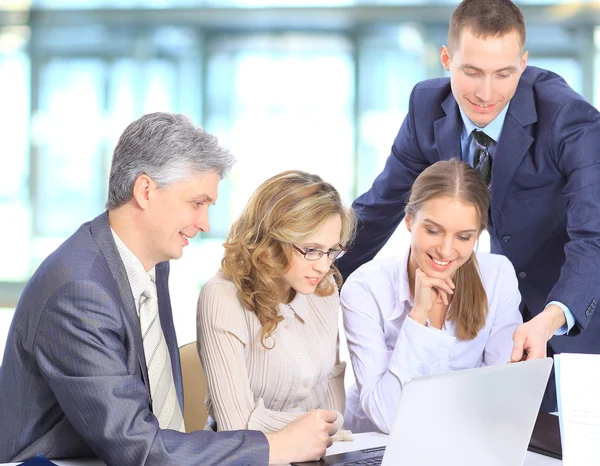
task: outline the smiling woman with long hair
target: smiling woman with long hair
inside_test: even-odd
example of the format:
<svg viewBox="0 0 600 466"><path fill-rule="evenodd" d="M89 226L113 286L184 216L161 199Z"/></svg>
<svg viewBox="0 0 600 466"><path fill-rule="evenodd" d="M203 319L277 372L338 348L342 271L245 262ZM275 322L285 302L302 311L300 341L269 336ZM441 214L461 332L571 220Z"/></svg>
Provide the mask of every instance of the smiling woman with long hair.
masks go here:
<svg viewBox="0 0 600 466"><path fill-rule="evenodd" d="M210 418L208 428L219 430L253 429L268 432L277 431L303 413L317 407L342 413L345 405L344 379L345 363L340 363L338 352L338 323L340 302L337 290L342 281L332 261L342 253L354 235L355 219L352 210L344 208L337 190L317 176L298 171L288 171L270 178L258 188L233 226L224 245L225 251L220 272L205 284L200 294L197 314L198 348L201 361L207 377L207 407Z"/></svg>
<svg viewBox="0 0 600 466"><path fill-rule="evenodd" d="M411 377L508 362L513 348L512 335L522 319L519 309L520 297L516 275L510 261L505 256L475 252L480 233L487 227L489 197L487 185L473 168L457 160L439 161L425 170L414 182L406 208L405 223L411 235L411 244L397 257L377 259L365 264L350 275L342 291L342 302L345 332L357 384L349 390L345 416L346 426L356 432L375 431L389 432L394 421L403 383Z"/></svg>

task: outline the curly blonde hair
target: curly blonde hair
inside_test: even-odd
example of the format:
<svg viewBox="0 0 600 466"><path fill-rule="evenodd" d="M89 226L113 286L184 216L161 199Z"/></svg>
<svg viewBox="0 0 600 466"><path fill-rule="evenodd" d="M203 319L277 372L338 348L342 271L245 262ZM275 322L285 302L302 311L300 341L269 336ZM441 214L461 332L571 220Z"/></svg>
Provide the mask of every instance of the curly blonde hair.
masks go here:
<svg viewBox="0 0 600 466"><path fill-rule="evenodd" d="M277 286L275 280L287 272L294 251L292 244L300 243L317 230L333 216L339 215L342 223L340 243L346 245L353 239L356 227L355 212L350 208L345 208L338 192L332 185L323 181L319 176L300 171L286 171L272 177L259 186L250 199L238 219L232 226L224 246L225 252L221 264L223 274L235 284L239 296L246 308L255 313L262 327L261 342L264 347L266 338L272 334L283 317L278 312L279 303ZM328 296L337 291L334 282L341 287L341 275L333 264L314 292L320 296Z"/></svg>

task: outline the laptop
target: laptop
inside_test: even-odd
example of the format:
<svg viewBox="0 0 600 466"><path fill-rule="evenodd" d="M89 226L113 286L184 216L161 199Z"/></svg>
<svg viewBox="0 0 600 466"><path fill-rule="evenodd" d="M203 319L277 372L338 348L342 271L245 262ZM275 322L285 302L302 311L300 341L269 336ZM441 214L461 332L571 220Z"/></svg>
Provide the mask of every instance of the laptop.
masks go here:
<svg viewBox="0 0 600 466"><path fill-rule="evenodd" d="M404 385L395 421L389 437L387 447L374 448L327 456L316 462L292 463L304 466L362 465L405 466L522 466L553 362L551 357L529 361L465 370L409 379Z"/></svg>
<svg viewBox="0 0 600 466"><path fill-rule="evenodd" d="M539 454L562 460L562 447L560 434L559 417L556 415L540 412L535 423L528 450Z"/></svg>

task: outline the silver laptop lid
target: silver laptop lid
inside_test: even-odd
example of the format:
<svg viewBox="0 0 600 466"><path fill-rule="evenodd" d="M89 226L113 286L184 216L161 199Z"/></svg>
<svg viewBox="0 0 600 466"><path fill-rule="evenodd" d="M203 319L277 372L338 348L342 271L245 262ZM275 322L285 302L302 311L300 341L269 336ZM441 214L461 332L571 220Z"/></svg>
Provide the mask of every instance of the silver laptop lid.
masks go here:
<svg viewBox="0 0 600 466"><path fill-rule="evenodd" d="M552 366L552 358L545 358L517 363L465 370L411 379L404 384L396 419L389 439L382 466L408 465L413 466L522 466L526 451Z"/></svg>

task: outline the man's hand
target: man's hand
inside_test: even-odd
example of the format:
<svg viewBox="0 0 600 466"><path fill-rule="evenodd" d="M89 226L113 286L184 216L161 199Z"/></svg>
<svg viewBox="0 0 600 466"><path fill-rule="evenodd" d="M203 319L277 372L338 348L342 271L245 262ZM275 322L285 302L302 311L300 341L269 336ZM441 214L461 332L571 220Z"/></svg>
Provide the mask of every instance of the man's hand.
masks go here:
<svg viewBox="0 0 600 466"><path fill-rule="evenodd" d="M546 348L548 340L552 337L557 330L567 322L563 310L558 306L553 304L548 306L538 315L529 321L520 325L515 331L513 338L514 344L512 353L510 358L511 362L517 362L524 359L528 360L546 357Z"/></svg>
<svg viewBox="0 0 600 466"><path fill-rule="evenodd" d="M269 443L269 464L288 464L292 462L313 461L319 460L325 453L327 448L333 444L332 436L338 431L335 423L337 416L336 412L324 410L312 410L296 419L278 432L265 435Z"/></svg>

